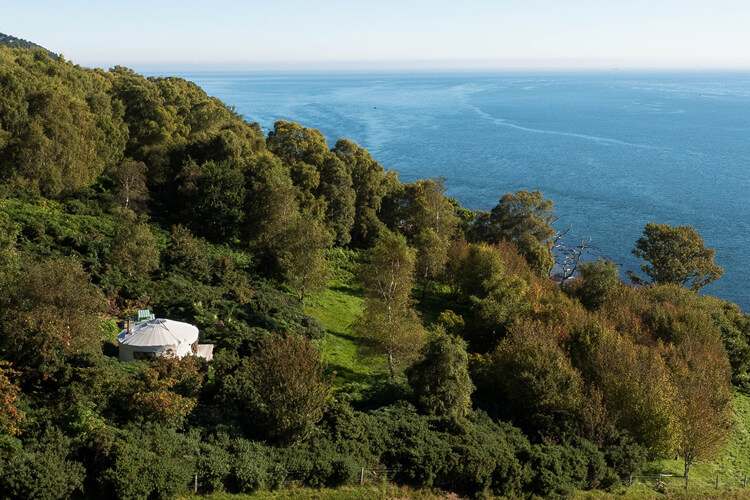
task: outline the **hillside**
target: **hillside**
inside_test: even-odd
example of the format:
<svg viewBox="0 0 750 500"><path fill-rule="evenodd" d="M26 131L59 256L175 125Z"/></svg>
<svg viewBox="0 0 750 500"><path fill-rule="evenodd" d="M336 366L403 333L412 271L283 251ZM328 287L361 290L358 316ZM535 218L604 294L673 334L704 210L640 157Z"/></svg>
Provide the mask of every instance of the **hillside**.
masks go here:
<svg viewBox="0 0 750 500"><path fill-rule="evenodd" d="M45 51L53 60L57 60L59 56L51 51L41 46L29 41L10 35L0 33L0 45L5 45L5 46L22 48L27 49L40 49Z"/></svg>
<svg viewBox="0 0 750 500"><path fill-rule="evenodd" d="M178 78L146 78L125 67L91 70L25 48L0 47L0 353L0 498L171 498L189 493L197 478L199 493L253 493L314 495L317 488L342 488L340 495L396 492L429 499L438 489L451 495L562 498L581 492L619 491L626 481L665 472L689 474L698 488L716 473L737 479L749 463L746 418L750 385L750 317L735 304L697 293L703 285L722 275L694 229L649 223L636 245L646 264L636 286L621 281L617 264L603 259L578 264L579 249L560 246L554 202L538 191L501 192L492 211L471 211L447 196L443 178L403 182L362 147L344 138L330 145L320 131L282 120L267 134L191 82ZM138 320L145 308L157 318L188 323L199 330L199 344L213 346L210 359L162 321ZM118 351L126 344L135 361L120 362ZM145 329L153 334L141 345L131 341ZM652 494L655 487L644 479L640 492Z"/></svg>

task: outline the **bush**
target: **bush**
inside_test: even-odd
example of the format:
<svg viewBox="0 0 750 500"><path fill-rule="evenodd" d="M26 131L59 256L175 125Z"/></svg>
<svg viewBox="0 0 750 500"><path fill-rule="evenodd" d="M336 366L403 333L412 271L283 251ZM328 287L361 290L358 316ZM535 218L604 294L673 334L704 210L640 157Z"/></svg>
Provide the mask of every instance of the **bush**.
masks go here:
<svg viewBox="0 0 750 500"><path fill-rule="evenodd" d="M183 492L193 478L198 445L195 437L178 434L174 430L156 425L148 425L144 427L132 426L122 431L116 443L111 467L104 472L101 477L105 491L114 492L118 498L143 498L170 499Z"/></svg>
<svg viewBox="0 0 750 500"><path fill-rule="evenodd" d="M18 442L10 443L9 449L3 453L9 455L6 463L0 455L0 463L2 471L0 475L0 498L52 500L69 498L76 491L82 491L85 474L85 469L82 464L68 459L71 443L59 430L50 429L38 440L31 440L22 450L17 446Z"/></svg>
<svg viewBox="0 0 750 500"><path fill-rule="evenodd" d="M262 488L276 489L282 486L287 476L287 470L280 462L276 450L260 443L243 440L238 440L233 443L232 481L235 490L244 493L251 493Z"/></svg>
<svg viewBox="0 0 750 500"><path fill-rule="evenodd" d="M284 449L286 467L292 478L310 487L336 487L354 482L358 477L361 467L355 458L349 455L340 453L334 449L334 445L329 439L318 439L305 443L302 447Z"/></svg>
<svg viewBox="0 0 750 500"><path fill-rule="evenodd" d="M634 474L638 474L642 470L645 465L647 456L647 449L636 442L624 431L610 444L604 447L604 456L606 461L613 471L622 479Z"/></svg>
<svg viewBox="0 0 750 500"><path fill-rule="evenodd" d="M228 442L218 443L201 443L199 453L197 460L196 469L200 481L201 491L209 493L223 490L227 479L231 471L232 458L227 449Z"/></svg>

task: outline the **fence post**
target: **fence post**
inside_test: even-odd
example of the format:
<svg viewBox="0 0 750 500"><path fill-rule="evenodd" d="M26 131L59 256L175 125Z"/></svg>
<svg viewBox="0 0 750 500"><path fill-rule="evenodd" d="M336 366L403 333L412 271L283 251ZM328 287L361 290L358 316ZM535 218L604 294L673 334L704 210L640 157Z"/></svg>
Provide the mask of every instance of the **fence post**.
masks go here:
<svg viewBox="0 0 750 500"><path fill-rule="evenodd" d="M198 491L198 475L196 472L194 475L194 492L197 493Z"/></svg>
<svg viewBox="0 0 750 500"><path fill-rule="evenodd" d="M716 489L719 489L719 474L717 474L716 481Z"/></svg>
<svg viewBox="0 0 750 500"><path fill-rule="evenodd" d="M629 478L628 487L632 487L632 475L633 474L629 475Z"/></svg>
<svg viewBox="0 0 750 500"><path fill-rule="evenodd" d="M364 477L365 469L363 468L361 468L360 481L360 485L363 485L364 483Z"/></svg>
<svg viewBox="0 0 750 500"><path fill-rule="evenodd" d="M743 487L747 488L747 474L744 474L744 476Z"/></svg>

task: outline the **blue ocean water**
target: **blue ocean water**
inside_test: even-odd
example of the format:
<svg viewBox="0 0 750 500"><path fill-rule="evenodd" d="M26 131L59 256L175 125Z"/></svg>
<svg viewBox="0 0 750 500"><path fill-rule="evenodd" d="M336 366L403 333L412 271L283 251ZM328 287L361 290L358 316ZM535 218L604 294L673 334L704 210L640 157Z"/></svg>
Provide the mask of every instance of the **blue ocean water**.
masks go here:
<svg viewBox="0 0 750 500"><path fill-rule="evenodd" d="M449 194L471 209L490 209L505 192L538 189L555 202L558 229L571 228L569 239L590 238L595 253L616 261L623 270L637 270L640 262L630 252L647 222L693 225L717 254L716 262L724 267L725 275L703 291L736 302L750 312L750 266L745 254L750 244L750 73L610 73L420 73L416 74L252 73L178 73L229 104L250 121L256 121L267 131L277 119L292 120L322 131L332 147L338 137L348 137L369 150L384 166L398 171L403 181L440 176L446 176Z"/></svg>

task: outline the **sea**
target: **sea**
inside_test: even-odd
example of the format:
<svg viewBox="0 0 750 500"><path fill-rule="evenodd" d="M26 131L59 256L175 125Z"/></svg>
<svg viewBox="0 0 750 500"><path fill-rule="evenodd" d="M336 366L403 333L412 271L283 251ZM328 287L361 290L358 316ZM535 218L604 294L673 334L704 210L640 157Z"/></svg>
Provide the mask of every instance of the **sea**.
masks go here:
<svg viewBox="0 0 750 500"><path fill-rule="evenodd" d="M402 182L445 176L448 194L470 209L490 210L504 193L537 189L554 202L558 231L569 230L565 241L571 246L583 241L591 246L587 259L602 256L619 264L624 277L627 270L638 271L641 261L631 253L647 222L694 226L707 246L716 250L715 262L724 267L724 276L704 288L703 293L731 300L750 313L750 72L627 72L614 70L593 72L286 72L164 72L191 80L268 132L277 120L294 121L322 131L332 148L338 138L346 137L366 148L384 167L398 171Z"/></svg>

